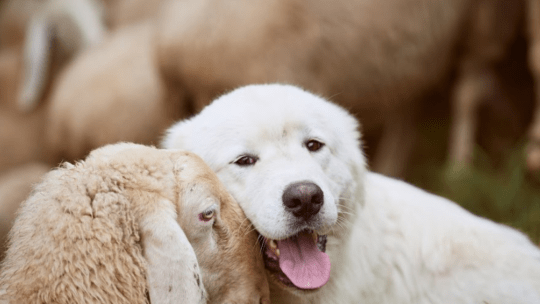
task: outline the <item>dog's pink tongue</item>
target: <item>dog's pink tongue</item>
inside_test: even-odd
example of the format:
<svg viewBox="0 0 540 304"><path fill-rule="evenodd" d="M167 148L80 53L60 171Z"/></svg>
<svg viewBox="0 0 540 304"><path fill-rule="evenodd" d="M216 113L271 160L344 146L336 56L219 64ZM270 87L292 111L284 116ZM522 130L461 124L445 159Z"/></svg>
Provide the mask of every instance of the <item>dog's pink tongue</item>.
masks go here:
<svg viewBox="0 0 540 304"><path fill-rule="evenodd" d="M323 286L329 280L331 264L328 256L326 253L319 251L313 239L311 234L305 233L301 233L296 237L289 238L282 241L278 241L278 247L280 251L279 265L283 272L297 288L304 289L315 289Z"/></svg>

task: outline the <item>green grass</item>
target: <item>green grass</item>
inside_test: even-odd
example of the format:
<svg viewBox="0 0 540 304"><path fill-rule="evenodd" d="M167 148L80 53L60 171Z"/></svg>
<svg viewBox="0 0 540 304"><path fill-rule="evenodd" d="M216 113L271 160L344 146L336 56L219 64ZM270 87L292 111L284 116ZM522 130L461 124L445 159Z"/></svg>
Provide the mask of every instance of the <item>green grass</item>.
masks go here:
<svg viewBox="0 0 540 304"><path fill-rule="evenodd" d="M420 166L416 166L408 180L413 183L436 194L446 197L456 202L473 213L516 228L528 234L532 241L538 244L540 240L540 177L529 174L526 169L523 154L523 144L520 144L513 150L502 164L494 166L487 155L480 148L476 148L475 154L474 165L465 169L455 172L450 165L432 160L428 160Z"/></svg>

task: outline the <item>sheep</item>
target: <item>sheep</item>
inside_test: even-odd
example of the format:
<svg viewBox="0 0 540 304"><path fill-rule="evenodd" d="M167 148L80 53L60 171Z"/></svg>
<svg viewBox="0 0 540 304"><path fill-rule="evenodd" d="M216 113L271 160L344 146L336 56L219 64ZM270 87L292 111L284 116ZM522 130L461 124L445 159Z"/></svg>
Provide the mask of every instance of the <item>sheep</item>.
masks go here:
<svg viewBox="0 0 540 304"><path fill-rule="evenodd" d="M29 24L25 52L21 52L21 46L0 50L0 145L5 145L0 160L0 172L30 160L45 161L53 165L63 160L71 161L84 157L94 148L119 141L131 141L146 144L154 144L163 130L174 121L183 117L178 97L167 95L154 60L153 29L150 20L128 25L129 20L149 19L161 0L157 1L108 1L104 3L113 26L111 30L104 33L103 24L78 21L79 32L88 34L81 36L89 42L81 44L69 62L58 66L56 61L48 63L51 51L47 48L34 47L37 40L50 45L53 36L61 39L60 53L69 53L65 48L71 40L68 35L59 35L65 32L47 34L39 30L48 27L63 29L62 23L58 24L59 16L67 16L69 20L86 19L96 22L100 15L99 7L93 7L94 0L78 0L74 3L64 0L47 0L42 5L49 9L34 12L28 20L20 16L20 23L25 22ZM17 0L9 2L8 8L14 13L16 8L24 12L31 9L22 10L24 2ZM49 63L55 66L49 82L45 80L43 67ZM30 60L22 54L32 51L35 60ZM72 10L83 5L96 9ZM55 6L65 9L55 12Z"/></svg>
<svg viewBox="0 0 540 304"><path fill-rule="evenodd" d="M91 0L60 0L32 1L12 0L6 4L5 11L0 17L0 33L5 34L5 44L9 47L24 45L23 51L24 59L24 68L21 79L21 85L18 89L17 104L22 111L30 111L34 109L46 92L54 76L73 55L99 42L105 34L104 11L99 1Z"/></svg>
<svg viewBox="0 0 540 304"><path fill-rule="evenodd" d="M536 107L533 117L533 121L529 131L529 141L527 145L526 152L527 167L531 171L540 171L540 0L527 0L527 18L529 41L529 51L528 58L530 69L535 81Z"/></svg>
<svg viewBox="0 0 540 304"><path fill-rule="evenodd" d="M50 65L55 63L53 55L60 58L52 68L59 69L70 57L84 49L96 44L102 40L105 32L105 26L103 18L103 8L99 6L99 2L90 0L47 0L36 11L30 19L25 35L24 60L24 75L19 94L18 103L20 110L29 111L35 108L37 103L42 97L47 84L50 80L48 76ZM55 37L60 47L55 54L51 54L52 46Z"/></svg>
<svg viewBox="0 0 540 304"><path fill-rule="evenodd" d="M16 102L16 89L18 85L18 78L22 72L22 57L18 48L14 47L0 49L0 152L0 173L30 161L46 161L48 153L45 150L44 133L45 115L45 105L41 105L33 111L29 113L22 113L18 110Z"/></svg>
<svg viewBox="0 0 540 304"><path fill-rule="evenodd" d="M13 0L6 3L5 9L0 16L0 36L6 32L0 51L0 146L0 172L30 161L52 161L54 165L58 159L48 155L55 155L55 150L45 150L46 109L48 105L46 101L50 89L58 75L70 58L85 48L98 43L103 35L104 26L101 22L101 11L98 5L91 0L48 0L42 2Z"/></svg>
<svg viewBox="0 0 540 304"><path fill-rule="evenodd" d="M23 45L26 27L33 13L37 11L41 5L40 0L6 0L0 3L0 47L4 48L9 47L18 46Z"/></svg>
<svg viewBox="0 0 540 304"><path fill-rule="evenodd" d="M159 0L131 2L127 1L104 1L120 28L109 36L103 44L89 50L69 65L53 87L47 129L49 153L55 160L80 158L93 148L120 140L154 144L165 127L172 122L198 112L216 96L244 84L262 82L288 82L325 96L345 106L361 119L365 135L374 134L382 125L383 131L372 166L377 171L396 176L402 175L414 144L416 101L445 81L453 68L458 66L458 80L453 93L455 106L449 156L452 160L462 162L470 158L475 122L473 112L486 94L497 85L490 67L505 54L506 47L515 30L520 5L512 5L506 10L507 1L469 0L452 1L394 0L356 2L348 0L341 0L330 5L323 1L317 1L308 5L301 1L239 2L227 6L209 1L178 1ZM455 51L458 45L464 45L463 57L457 57ZM162 1L163 6L153 24L153 13ZM484 30L482 22L487 20L494 33ZM129 24L131 20L147 19L139 24ZM146 115L138 108L143 108L151 114ZM146 14L140 9L149 6Z"/></svg>
<svg viewBox="0 0 540 304"><path fill-rule="evenodd" d="M25 75L19 98L19 107L23 110L28 111L33 109L43 94L48 67L51 60L50 47L55 37L61 44L61 49L65 54L60 54L68 57L99 44L110 30L111 32L126 25L150 18L158 10L161 0L132 0L112 1L82 0L47 0L29 21L25 42ZM107 29L105 24L106 20L109 25Z"/></svg>
<svg viewBox="0 0 540 304"><path fill-rule="evenodd" d="M103 0L107 8L108 24L112 30L118 29L124 26L140 22L154 16L159 10L160 5L163 0Z"/></svg>
<svg viewBox="0 0 540 304"><path fill-rule="evenodd" d="M457 79L453 89L452 102L452 120L449 144L449 158L451 165L451 174L458 174L472 163L475 138L477 128L479 107L496 92L499 80L495 70L495 65L503 60L507 55L508 49L518 32L518 26L522 16L523 6L521 1L493 0L481 0L476 2L469 21L470 26L463 40L464 50L457 68Z"/></svg>
<svg viewBox="0 0 540 304"><path fill-rule="evenodd" d="M46 164L38 162L28 163L29 164L22 165L0 175L0 261L2 260L5 249L5 244L7 239L7 235L15 218L16 211L20 205L30 193L33 185L41 180L41 177L49 170L49 166Z"/></svg>
<svg viewBox="0 0 540 304"><path fill-rule="evenodd" d="M216 176L198 156L184 151L167 151L131 143L120 143L93 150L85 160L74 164L66 163L48 173L21 207L10 234L9 247L0 271L0 294L11 303L147 303L146 294L148 290L151 303L202 303L206 301L218 303L266 303L269 298L268 283L265 278L262 260L257 248L257 237L239 206L227 192Z"/></svg>
<svg viewBox="0 0 540 304"><path fill-rule="evenodd" d="M320 0L308 5L301 1L239 2L227 6L209 1L182 1L152 0L148 2L104 1L114 17L121 11L128 15L118 18L118 29L111 33L103 44L87 51L68 66L52 89L46 136L50 154L59 159L73 160L83 157L93 148L121 140L153 145L165 127L174 121L196 113L218 95L244 84L262 82L285 82L295 84L332 99L348 108L361 119L365 135L374 134L382 125L383 133L371 166L377 171L396 176L404 174L408 156L414 148L416 101L446 80L454 67L458 66L458 79L454 91L453 131L451 137L450 158L460 162L471 154L475 117L471 114L490 89L482 85L492 78L491 65L504 55L508 41L515 31L519 5L511 5L510 9L488 0L435 1L419 0L392 0L359 2L341 0L330 5ZM496 30L502 28L508 31L483 31L483 21ZM457 57L454 51L459 44L464 46L462 57ZM165 2L154 21L153 14L161 1ZM146 5L151 7L145 16L140 9ZM127 25L128 20L146 20L140 23Z"/></svg>
<svg viewBox="0 0 540 304"><path fill-rule="evenodd" d="M126 26L111 33L102 44L82 54L70 64L59 78L51 93L47 118L46 141L51 150L57 150L57 159L77 159L83 157L94 148L119 141L129 141L144 144L155 144L165 129L177 119L183 117L181 99L169 98L154 59L155 54L152 42L154 37L154 27L152 21L145 21L130 26Z"/></svg>
<svg viewBox="0 0 540 304"><path fill-rule="evenodd" d="M499 5L518 6L512 1L467 0L449 1L415 0L321 1L305 1L297 0L216 2L211 0L181 1L170 0L164 5L160 15L156 41L159 65L169 89L187 95L192 101L196 113L218 95L245 84L277 82L293 84L329 98L347 108L361 120L366 135L383 126L383 130L376 156L371 162L373 170L395 176L403 175L414 143L416 102L448 80L455 66L464 66L472 56L459 57L455 51L463 42L464 37L473 37L478 42L486 42L490 50L505 50L507 41L506 33L494 38L490 32L483 32L474 24L483 22L484 12L496 9ZM473 58L489 64L498 59L499 54L489 54L485 44L465 43L463 53L481 56ZM488 22L503 20L511 33L515 27L513 16L508 21L488 15ZM465 82L478 76L474 70L470 73L461 69ZM456 93L458 106L463 97ZM462 85L458 83L455 90L459 91ZM488 58L480 57L487 53Z"/></svg>

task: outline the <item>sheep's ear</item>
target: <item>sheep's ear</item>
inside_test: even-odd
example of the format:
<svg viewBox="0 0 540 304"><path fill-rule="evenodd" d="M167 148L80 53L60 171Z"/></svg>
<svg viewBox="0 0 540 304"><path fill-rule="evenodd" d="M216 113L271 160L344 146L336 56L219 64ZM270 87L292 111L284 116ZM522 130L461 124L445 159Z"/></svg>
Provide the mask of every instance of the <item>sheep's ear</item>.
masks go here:
<svg viewBox="0 0 540 304"><path fill-rule="evenodd" d="M206 293L203 285L200 271L194 250L183 231L176 221L176 214L173 203L169 201L163 200L151 207L157 207L145 215L141 222L142 243L144 255L148 265L147 276L151 304L176 303L206 303Z"/></svg>

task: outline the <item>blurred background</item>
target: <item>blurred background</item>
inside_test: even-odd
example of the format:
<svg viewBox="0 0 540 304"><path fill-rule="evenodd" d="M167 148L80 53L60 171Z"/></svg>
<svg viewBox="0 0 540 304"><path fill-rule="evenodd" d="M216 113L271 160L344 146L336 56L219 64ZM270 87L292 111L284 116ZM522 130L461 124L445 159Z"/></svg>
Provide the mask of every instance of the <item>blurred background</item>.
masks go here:
<svg viewBox="0 0 540 304"><path fill-rule="evenodd" d="M158 145L165 129L178 120L194 115L219 95L246 84L275 82L295 84L344 106L361 120L364 148L372 170L402 179L455 201L475 214L512 226L528 234L535 244L540 242L540 49L540 0L311 0L222 1L212 0L0 0L0 241L3 245L17 208L44 174L63 161L74 161L84 158L89 151L105 144L121 141Z"/></svg>

